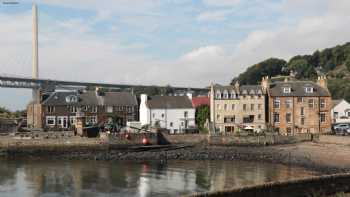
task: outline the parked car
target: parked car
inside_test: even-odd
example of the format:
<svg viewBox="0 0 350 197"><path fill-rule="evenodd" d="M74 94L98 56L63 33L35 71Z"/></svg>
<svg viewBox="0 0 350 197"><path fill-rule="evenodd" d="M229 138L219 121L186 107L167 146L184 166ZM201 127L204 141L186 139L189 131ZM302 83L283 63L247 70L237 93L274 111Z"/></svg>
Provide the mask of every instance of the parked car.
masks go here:
<svg viewBox="0 0 350 197"><path fill-rule="evenodd" d="M346 135L350 134L350 125L348 124L338 124L333 127L336 135Z"/></svg>

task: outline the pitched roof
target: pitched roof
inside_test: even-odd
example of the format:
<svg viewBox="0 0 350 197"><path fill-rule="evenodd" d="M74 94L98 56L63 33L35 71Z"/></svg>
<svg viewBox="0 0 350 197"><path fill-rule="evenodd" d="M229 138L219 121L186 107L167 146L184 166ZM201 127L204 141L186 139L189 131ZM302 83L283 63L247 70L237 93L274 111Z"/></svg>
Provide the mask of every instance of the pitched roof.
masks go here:
<svg viewBox="0 0 350 197"><path fill-rule="evenodd" d="M335 100L332 100L332 108L333 108L339 104L339 103L343 101L343 99L339 99Z"/></svg>
<svg viewBox="0 0 350 197"><path fill-rule="evenodd" d="M186 96L151 96L147 101L147 106L151 109L176 109L193 108L191 100Z"/></svg>
<svg viewBox="0 0 350 197"><path fill-rule="evenodd" d="M330 96L330 94L328 90L311 81L289 81L287 82L275 82L270 85L269 91L269 95L272 96L322 96ZM310 93L306 93L305 91L305 87L312 87L314 92ZM292 92L288 93L284 93L283 90L284 87L290 87Z"/></svg>
<svg viewBox="0 0 350 197"><path fill-rule="evenodd" d="M197 107L203 105L208 105L209 107L210 103L210 100L208 96L200 96L196 97L193 97L192 100L192 106L196 108Z"/></svg>
<svg viewBox="0 0 350 197"><path fill-rule="evenodd" d="M133 106L138 105L137 101L135 96L130 93L126 92L107 92L102 96L98 96L95 91L87 91L82 93L74 92L54 92L41 104L46 105L95 105L122 106ZM75 96L78 100L78 102L67 102L67 97L71 97L69 96Z"/></svg>

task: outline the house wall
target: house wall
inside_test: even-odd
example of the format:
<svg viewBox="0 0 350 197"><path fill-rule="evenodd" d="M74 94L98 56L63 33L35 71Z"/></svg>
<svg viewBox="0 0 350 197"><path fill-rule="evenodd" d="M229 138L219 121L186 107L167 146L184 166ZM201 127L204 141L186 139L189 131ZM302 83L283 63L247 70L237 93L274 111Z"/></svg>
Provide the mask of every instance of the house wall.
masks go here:
<svg viewBox="0 0 350 197"><path fill-rule="evenodd" d="M189 121L188 122L188 127L194 127L195 125L195 109L191 108L185 108L183 109L151 109L149 110L150 116L150 124L153 125L158 121L159 121L160 125L161 128L165 128L170 130L172 132L179 132L185 129L185 120ZM186 111L187 113L187 117L186 119L184 115ZM171 125L172 122L172 127Z"/></svg>
<svg viewBox="0 0 350 197"><path fill-rule="evenodd" d="M303 133L324 133L330 131L331 125L331 116L330 112L332 103L331 97L302 97L302 102L298 102L298 97L269 97L269 122L273 127L278 128L281 134L288 134L287 129L289 128L291 132L290 134ZM280 99L280 107L275 109L274 105L274 99ZM325 122L320 123L320 113L325 113L326 118ZM320 98L325 99L326 106L323 108L320 107ZM292 100L292 106L288 109L285 101L289 99ZM279 113L279 122L274 122L274 113ZM288 123L286 120L286 113L291 113L291 121ZM308 103L309 99L313 99L315 105L311 108ZM301 114L301 110L302 106L304 109L304 115ZM302 124L301 119L304 118L304 124Z"/></svg>
<svg viewBox="0 0 350 197"><path fill-rule="evenodd" d="M136 106L132 106L131 105L132 109L131 111L125 110L128 108L123 108L120 110L119 106L112 106L114 111L110 113L106 111L107 107L108 106L97 106L97 112L93 112L92 109L95 106L88 106L88 110L82 110L83 114L84 112L85 117L89 117L94 116L97 118L98 123L106 121L109 117L117 117L117 123L125 126L127 121L135 121L137 118L138 107ZM42 124L44 127L55 128L60 128L61 126L57 124L57 118L61 116L67 118L68 122L69 122L70 117L75 117L77 113L72 113L68 105L53 106L55 110L53 111L55 112L49 112L48 109L49 106L45 105L43 105L43 109ZM47 125L46 122L46 117L49 116L54 116L56 119L56 125ZM75 126L73 125L69 123L68 128ZM83 107L81 106L76 106L79 107Z"/></svg>
<svg viewBox="0 0 350 197"><path fill-rule="evenodd" d="M343 100L337 105L333 107L335 108L332 108L331 113L332 119L332 123L350 122L350 118L346 112L350 111L350 105L347 101ZM336 112L338 113L338 115L337 117L333 114ZM342 117L349 117L347 118L340 118Z"/></svg>
<svg viewBox="0 0 350 197"><path fill-rule="evenodd" d="M140 108L139 112L139 116L141 124L141 125L145 125L150 124L150 110L147 106L147 95L143 94L141 96Z"/></svg>
<svg viewBox="0 0 350 197"><path fill-rule="evenodd" d="M211 108L211 113L215 112L214 116L216 128L221 132L225 132L225 126L234 126L234 131L238 131L238 125L252 126L255 130L266 129L265 104L265 96L263 95L259 97L257 95L251 96L244 96L240 95L239 98L233 99L214 99L214 104ZM243 123L243 118L250 115L254 115L254 122L250 123ZM225 123L224 118L229 116L235 116L235 122L231 123ZM252 104L254 105L254 109L250 109ZM246 106L246 110L243 109L244 103ZM261 118L258 120L259 113ZM232 105L234 105L234 109L232 109ZM225 105L227 106L225 110ZM260 108L257 106L260 105Z"/></svg>

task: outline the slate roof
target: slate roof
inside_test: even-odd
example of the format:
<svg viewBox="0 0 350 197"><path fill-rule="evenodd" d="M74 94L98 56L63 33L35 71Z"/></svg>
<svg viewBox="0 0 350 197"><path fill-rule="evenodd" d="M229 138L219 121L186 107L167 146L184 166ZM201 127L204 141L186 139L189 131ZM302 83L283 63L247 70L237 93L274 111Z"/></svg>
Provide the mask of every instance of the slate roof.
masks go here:
<svg viewBox="0 0 350 197"><path fill-rule="evenodd" d="M82 93L74 92L55 92L50 95L42 104L45 105L57 106L58 105L91 105L95 106L99 105L116 106L133 106L138 105L137 101L135 96L130 93L126 92L108 92L104 93L104 96L98 96L95 91L87 91ZM69 96L75 96L79 99L77 103L67 103L66 98Z"/></svg>
<svg viewBox="0 0 350 197"><path fill-rule="evenodd" d="M269 94L271 96L282 96L280 97L287 96L299 96L303 97L322 96L330 96L330 94L328 90L324 88L323 88L314 82L310 81L289 81L287 82L275 82L271 84L270 83ZM305 87L312 87L314 92L310 93L305 92ZM283 90L284 87L290 87L292 92L288 93L284 93Z"/></svg>
<svg viewBox="0 0 350 197"><path fill-rule="evenodd" d="M239 90L233 85L225 86L221 86L223 85L216 84L214 87L215 90L225 91L225 90L229 91L229 92L233 90L234 91L239 94L261 94L263 93L262 88L260 85L243 85L239 86Z"/></svg>
<svg viewBox="0 0 350 197"><path fill-rule="evenodd" d="M151 109L176 109L193 108L191 100L186 96L151 96L153 97L149 97L147 101L147 106Z"/></svg>

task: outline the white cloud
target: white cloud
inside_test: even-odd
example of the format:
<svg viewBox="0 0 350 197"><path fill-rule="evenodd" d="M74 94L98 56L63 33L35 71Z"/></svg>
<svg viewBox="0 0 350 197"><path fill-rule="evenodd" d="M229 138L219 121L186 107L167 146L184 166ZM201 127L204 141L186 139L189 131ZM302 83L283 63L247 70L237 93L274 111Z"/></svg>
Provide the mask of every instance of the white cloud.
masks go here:
<svg viewBox="0 0 350 197"><path fill-rule="evenodd" d="M216 6L220 7L229 6L235 6L241 2L241 0L203 0L204 3L210 6Z"/></svg>
<svg viewBox="0 0 350 197"><path fill-rule="evenodd" d="M227 17L231 12L230 10L218 10L216 11L210 11L204 12L198 15L197 18L198 21L221 21L226 19Z"/></svg>
<svg viewBox="0 0 350 197"><path fill-rule="evenodd" d="M110 32L102 35L96 32L92 23L77 19L70 19L59 21L49 21L40 27L40 75L45 78L86 81L94 81L114 83L170 85L203 87L212 82L229 83L232 77L236 76L248 66L270 57L277 57L288 58L297 54L310 53L317 49L329 47L349 41L350 29L350 17L347 10L350 6L349 1L343 0L323 2L319 7L315 6L310 14L300 18L293 23L278 23L272 28L256 28L247 34L237 38L234 42L224 42L231 38L214 39L209 41L204 37L202 41L190 44L198 47L172 59L155 59L146 55L147 45L141 42L131 43L126 44L117 34L118 26ZM31 76L31 16L28 12L18 15L0 14L0 22L2 26L0 30L0 73L4 73ZM100 11L105 8L114 13L116 9L131 10L131 13L139 11L143 14L127 14L126 18L121 18L123 22L144 28L150 33L159 26L158 22L165 20L172 24L172 30L176 30L180 21L170 21L168 17L155 14L147 14L158 4L148 4L147 0L139 2L148 6L136 8L129 7L134 1L116 1L120 3L119 8L108 6L107 1L97 5L97 1L50 1L51 4L68 6L77 9L94 9L93 6L97 6ZM294 11L303 5L304 0L293 4L293 1L286 1L290 7L277 6L283 14L281 21L294 15ZM224 13L208 14L203 13L197 20L223 20L227 16L224 9ZM164 44L168 47L175 47L177 41L168 40ZM193 37L182 34L189 42L194 41ZM108 18L111 14L105 14L95 18ZM221 5L225 5L224 1L214 1ZM216 29L216 31L229 31L226 29ZM180 15L182 23L186 18ZM208 5L213 5L212 2L207 1ZM145 20L144 15L150 15Z"/></svg>

